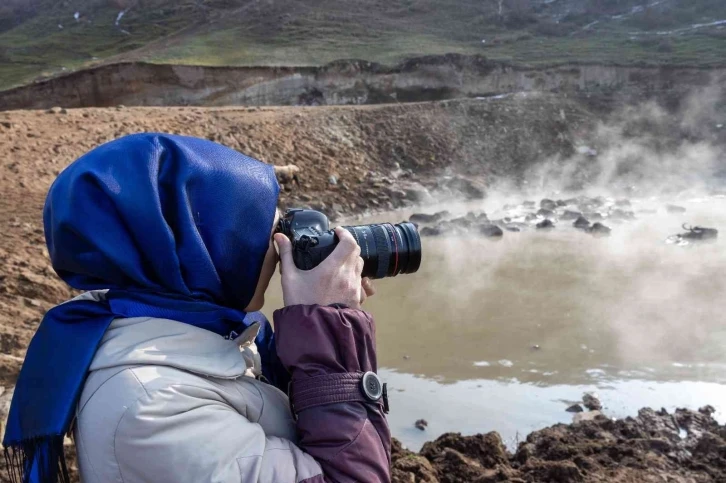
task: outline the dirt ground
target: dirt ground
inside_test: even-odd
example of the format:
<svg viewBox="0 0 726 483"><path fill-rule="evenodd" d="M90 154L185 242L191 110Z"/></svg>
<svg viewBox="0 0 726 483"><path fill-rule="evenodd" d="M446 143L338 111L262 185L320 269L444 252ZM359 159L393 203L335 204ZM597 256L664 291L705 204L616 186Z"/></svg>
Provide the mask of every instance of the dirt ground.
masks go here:
<svg viewBox="0 0 726 483"><path fill-rule="evenodd" d="M410 453L395 443L393 455L393 483L423 482L430 483L476 482L480 483L501 482L556 482L561 483L594 482L641 483L650 482L693 483L726 481L726 426L721 426L710 416L714 408L706 407L698 411L678 410L672 415L663 410L642 409L637 417L615 421L603 416L571 425L561 424L532 433L518 447L514 454L507 452L499 435L495 432L470 436L450 433L443 435L433 442L426 443L419 454Z"/></svg>
<svg viewBox="0 0 726 483"><path fill-rule="evenodd" d="M573 102L549 96L531 96L526 98L379 106L307 108L117 108L44 111L15 111L0 113L0 381L0 386L13 387L28 343L46 309L72 296L74 292L56 277L49 262L42 228L42 207L47 189L60 171L81 154L116 137L142 131L179 133L212 139L277 166L295 164L300 170L299 183L284 182L280 206L311 206L335 216L396 208L444 196L484 197L489 180L504 175L515 178L536 159L572 153L574 140L591 128L597 117ZM672 416L645 409L638 418L614 422L605 418L572 426L559 426L532 433L513 455L506 452L496 433L466 437L448 434L425 446L418 456L396 446L393 460L394 482L472 481L555 482L603 481L704 482L726 481L726 428L717 425L708 413L681 411ZM7 406L9 392L0 393L0 411ZM689 431L686 439L679 438L679 427Z"/></svg>

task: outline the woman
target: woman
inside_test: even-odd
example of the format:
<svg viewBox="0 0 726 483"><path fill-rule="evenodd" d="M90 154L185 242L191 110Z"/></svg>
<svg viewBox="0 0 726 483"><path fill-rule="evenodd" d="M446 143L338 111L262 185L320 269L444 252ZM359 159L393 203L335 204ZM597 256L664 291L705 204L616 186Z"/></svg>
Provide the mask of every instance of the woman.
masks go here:
<svg viewBox="0 0 726 483"><path fill-rule="evenodd" d="M63 456L63 436L73 428L81 476L85 482L256 482L389 481L390 437L380 396L361 385L364 373L377 370L373 320L358 308L373 287L360 277L362 265L357 244L345 230L338 229L339 245L330 257L312 271L302 272L293 265L289 240L277 233L285 308L275 312L275 337L265 319L257 314L279 257L275 249L278 187L272 167L214 143L193 138L156 134L140 134L113 141L86 154L66 169L51 187L44 211L46 240L54 269L69 285L89 292L48 312L32 341L15 390L4 442L17 481L50 482L69 480ZM289 389L290 399L272 384Z"/></svg>

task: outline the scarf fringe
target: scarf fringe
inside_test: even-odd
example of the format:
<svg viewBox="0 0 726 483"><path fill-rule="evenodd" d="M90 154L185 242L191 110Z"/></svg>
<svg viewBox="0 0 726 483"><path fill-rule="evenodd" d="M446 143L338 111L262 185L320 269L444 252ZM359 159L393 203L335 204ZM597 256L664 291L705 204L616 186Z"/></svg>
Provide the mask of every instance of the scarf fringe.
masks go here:
<svg viewBox="0 0 726 483"><path fill-rule="evenodd" d="M46 437L40 437L22 441L4 448L4 453L6 464L6 473L12 483L70 483L70 479L64 453L63 436L50 436Z"/></svg>

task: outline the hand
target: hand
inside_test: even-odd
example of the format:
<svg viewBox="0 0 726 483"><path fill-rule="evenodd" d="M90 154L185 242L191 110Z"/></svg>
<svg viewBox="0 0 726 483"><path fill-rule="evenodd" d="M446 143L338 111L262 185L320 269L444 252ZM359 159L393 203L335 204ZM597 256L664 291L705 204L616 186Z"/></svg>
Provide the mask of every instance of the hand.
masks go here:
<svg viewBox="0 0 726 483"><path fill-rule="evenodd" d="M364 263L360 255L360 248L351 234L346 230L339 227L335 231L339 241L334 251L320 265L309 271L300 270L295 266L292 255L292 244L284 234L276 234L274 238L280 255L281 265L283 298L285 306L298 305L319 305L342 304L352 308L358 309L366 298L374 294L375 290L370 280L361 278Z"/></svg>

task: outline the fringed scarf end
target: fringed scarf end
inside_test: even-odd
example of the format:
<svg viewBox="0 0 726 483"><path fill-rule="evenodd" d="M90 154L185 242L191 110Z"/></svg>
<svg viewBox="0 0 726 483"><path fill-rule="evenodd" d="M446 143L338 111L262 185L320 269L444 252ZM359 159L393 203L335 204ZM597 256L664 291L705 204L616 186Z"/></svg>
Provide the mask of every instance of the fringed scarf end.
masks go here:
<svg viewBox="0 0 726 483"><path fill-rule="evenodd" d="M64 454L63 436L49 436L30 439L9 445L4 448L4 453L6 465L6 473L11 483L71 483Z"/></svg>

